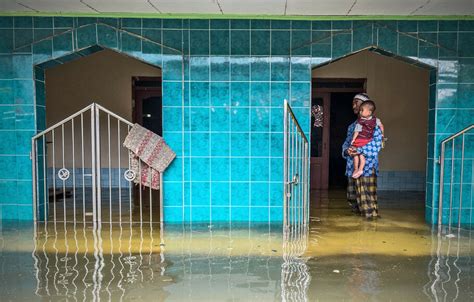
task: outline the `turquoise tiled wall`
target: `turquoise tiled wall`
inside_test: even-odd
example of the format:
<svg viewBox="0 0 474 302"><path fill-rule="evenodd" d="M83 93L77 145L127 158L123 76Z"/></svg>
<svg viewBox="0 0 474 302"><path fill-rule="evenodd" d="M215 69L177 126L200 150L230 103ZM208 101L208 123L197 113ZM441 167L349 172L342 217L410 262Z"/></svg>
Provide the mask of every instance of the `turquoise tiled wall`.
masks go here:
<svg viewBox="0 0 474 302"><path fill-rule="evenodd" d="M474 101L474 21L324 21L188 19L174 19L39 17L0 17L0 197L2 218L31 219L31 168L28 154L31 134L45 128L44 69L108 48L160 67L163 72L163 102L164 136L179 156L165 173L164 215L166 221L214 221L218 220L251 221L282 220L282 105L285 98L289 100L306 133L309 134L309 116L311 68L368 47L372 50L431 70L426 198L427 221L437 212L438 166L433 159L438 157L440 140L473 122Z"/></svg>
<svg viewBox="0 0 474 302"><path fill-rule="evenodd" d="M418 171L380 171L378 175L377 182L377 189L387 191L425 191L426 181L426 176L424 172Z"/></svg>

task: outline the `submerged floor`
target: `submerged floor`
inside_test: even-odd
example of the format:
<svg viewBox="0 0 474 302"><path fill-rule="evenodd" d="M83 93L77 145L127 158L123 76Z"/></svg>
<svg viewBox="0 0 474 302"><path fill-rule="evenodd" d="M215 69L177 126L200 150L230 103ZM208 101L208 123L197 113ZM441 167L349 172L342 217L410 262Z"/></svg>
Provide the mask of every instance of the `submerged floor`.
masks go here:
<svg viewBox="0 0 474 302"><path fill-rule="evenodd" d="M1 221L0 246L0 296L3 300L63 300L86 301L97 300L128 301L132 300L175 301L433 301L472 301L474 297L474 270L471 258L474 254L473 230L452 230L453 236L437 236L437 230L425 224L423 195L415 193L403 194L395 193L381 194L380 213L383 218L376 221L367 221L350 213L346 205L343 192L313 192L310 227L306 235L284 247L281 226L269 225L172 225L161 228L157 225L106 224L96 231L91 225L75 224L39 225L36 230L31 226ZM302 256L294 256L304 250Z"/></svg>

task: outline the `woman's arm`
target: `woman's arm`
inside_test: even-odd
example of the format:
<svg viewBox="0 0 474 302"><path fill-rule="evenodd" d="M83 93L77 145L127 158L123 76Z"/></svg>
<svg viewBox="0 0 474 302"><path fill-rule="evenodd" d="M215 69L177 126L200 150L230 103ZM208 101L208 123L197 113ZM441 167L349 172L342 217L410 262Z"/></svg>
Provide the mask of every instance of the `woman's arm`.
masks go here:
<svg viewBox="0 0 474 302"><path fill-rule="evenodd" d="M349 125L346 138L342 146L342 157L346 160L349 155L347 152L347 151L351 145L351 142L354 130L355 125L354 123L350 125Z"/></svg>
<svg viewBox="0 0 474 302"><path fill-rule="evenodd" d="M380 127L377 126L374 132L374 134L373 138L369 143L362 147L357 148L357 152L363 154L367 157L371 157L375 155L374 153L378 153L380 151L382 143L383 136Z"/></svg>

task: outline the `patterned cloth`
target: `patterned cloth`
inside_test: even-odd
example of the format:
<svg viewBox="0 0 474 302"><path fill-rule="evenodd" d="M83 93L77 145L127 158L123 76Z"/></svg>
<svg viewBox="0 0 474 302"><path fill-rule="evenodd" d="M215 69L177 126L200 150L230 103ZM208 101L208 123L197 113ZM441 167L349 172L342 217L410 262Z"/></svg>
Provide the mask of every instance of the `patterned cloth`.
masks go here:
<svg viewBox="0 0 474 302"><path fill-rule="evenodd" d="M376 127L372 141L371 141L363 147L357 148L357 152L364 155L366 159L366 162L362 176L366 177L374 175L378 175L378 152L380 151L382 144L382 132L380 127ZM353 158L349 156L346 152L349 147L352 140L353 134L357 120L348 127L347 136L345 141L342 147L342 155L345 160L346 158L346 171L345 175L349 177L353 174L354 167Z"/></svg>
<svg viewBox="0 0 474 302"><path fill-rule="evenodd" d="M360 177L356 179L348 176L347 198L350 206L351 206L353 211L359 214L368 218L378 216L378 210L377 191L376 193L377 185L377 177L374 173L372 176L366 177Z"/></svg>
<svg viewBox="0 0 474 302"><path fill-rule="evenodd" d="M319 105L314 105L311 110L311 114L314 119L313 127L323 127L324 116L323 115L323 107Z"/></svg>
<svg viewBox="0 0 474 302"><path fill-rule="evenodd" d="M176 155L165 142L162 137L143 127L137 124L134 124L124 141L124 146L132 152L131 165L131 170L136 173L134 174L139 176L134 179L134 183L140 183L145 186L155 189L159 188L160 173L164 172Z"/></svg>
<svg viewBox="0 0 474 302"><path fill-rule="evenodd" d="M373 117L367 118L359 117L357 121L356 126L354 131L358 131L359 133L357 138L361 138L372 139L373 137L374 132L375 128L377 125L377 119Z"/></svg>

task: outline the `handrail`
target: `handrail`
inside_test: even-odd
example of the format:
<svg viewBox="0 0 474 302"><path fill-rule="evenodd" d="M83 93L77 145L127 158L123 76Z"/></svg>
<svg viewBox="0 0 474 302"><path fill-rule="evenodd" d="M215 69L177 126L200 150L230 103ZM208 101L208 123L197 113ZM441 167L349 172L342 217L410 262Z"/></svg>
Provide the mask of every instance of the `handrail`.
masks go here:
<svg viewBox="0 0 474 302"><path fill-rule="evenodd" d="M284 108L288 110L287 112L291 114L292 118L292 119L297 127L298 130L304 139L307 144L308 142L308 140L297 119L290 105L289 105L287 100L285 98L284 103Z"/></svg>
<svg viewBox="0 0 474 302"><path fill-rule="evenodd" d="M450 140L455 138L465 133L473 128L474 128L474 124L471 125L447 138L442 141L441 144L443 144L449 141Z"/></svg>
<svg viewBox="0 0 474 302"><path fill-rule="evenodd" d="M442 224L443 200L444 188L444 175L445 147L447 142L452 141L453 148L451 162L452 160L451 173L451 187L450 202L450 206L449 229L451 226L451 221L452 199L452 185L454 169L454 139L462 135L463 137L462 143L461 168L460 200L458 226L460 226L461 222L462 196L462 179L463 175L464 153L464 135L469 131L474 128L474 124L471 125L445 139L441 143L441 151L439 160L440 168L440 181L438 209L438 226L440 227Z"/></svg>
<svg viewBox="0 0 474 302"><path fill-rule="evenodd" d="M51 131L69 121L73 119L83 113L86 112L91 109L91 107L95 106L96 104L97 103L93 103L91 104L79 111L75 113L60 121L44 130L32 137L32 139L36 139Z"/></svg>

